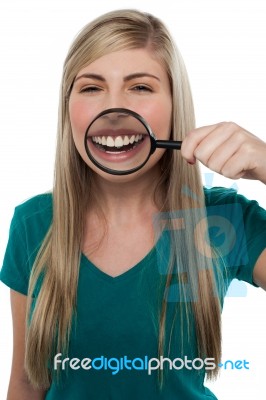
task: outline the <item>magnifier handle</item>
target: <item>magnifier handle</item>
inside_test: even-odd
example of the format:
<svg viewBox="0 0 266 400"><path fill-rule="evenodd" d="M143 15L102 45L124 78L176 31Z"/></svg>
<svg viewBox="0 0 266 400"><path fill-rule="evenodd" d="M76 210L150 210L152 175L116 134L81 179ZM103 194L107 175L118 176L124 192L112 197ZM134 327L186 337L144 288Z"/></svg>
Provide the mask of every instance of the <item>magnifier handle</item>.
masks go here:
<svg viewBox="0 0 266 400"><path fill-rule="evenodd" d="M182 141L170 141L160 140L156 140L156 146L157 148L172 149L180 150L181 149Z"/></svg>

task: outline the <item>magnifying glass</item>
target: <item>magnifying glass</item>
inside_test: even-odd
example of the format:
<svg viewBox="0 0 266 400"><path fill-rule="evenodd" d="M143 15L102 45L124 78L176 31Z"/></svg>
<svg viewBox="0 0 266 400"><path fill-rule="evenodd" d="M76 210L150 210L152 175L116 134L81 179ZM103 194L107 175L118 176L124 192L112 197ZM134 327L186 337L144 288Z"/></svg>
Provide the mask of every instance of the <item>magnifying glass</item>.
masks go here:
<svg viewBox="0 0 266 400"><path fill-rule="evenodd" d="M180 150L182 141L157 140L150 127L143 117L133 111L123 108L112 108L103 111L95 117L86 130L84 140L84 145L88 158L100 169L110 174L117 175L125 175L133 173L137 171L143 167L157 148L172 149Z"/></svg>

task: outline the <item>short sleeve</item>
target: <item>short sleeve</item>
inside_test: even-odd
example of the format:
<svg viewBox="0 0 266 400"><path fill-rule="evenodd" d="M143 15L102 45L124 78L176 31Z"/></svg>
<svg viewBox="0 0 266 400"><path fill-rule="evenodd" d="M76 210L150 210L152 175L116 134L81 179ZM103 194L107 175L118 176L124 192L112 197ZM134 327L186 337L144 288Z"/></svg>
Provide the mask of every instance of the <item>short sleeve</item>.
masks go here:
<svg viewBox="0 0 266 400"><path fill-rule="evenodd" d="M2 268L0 272L0 280L12 289L21 293L27 296L30 276L36 257L51 224L52 218L52 195L48 193L36 196L19 205L15 209L11 223L9 233L9 237L4 257Z"/></svg>
<svg viewBox="0 0 266 400"><path fill-rule="evenodd" d="M257 260L266 247L266 210L261 207L256 200L248 200L245 196L238 194L234 189L218 188L205 189L206 202L207 208L214 209L216 215L218 208L219 220L224 228L219 230L224 233L225 243L227 240L226 263L229 280L236 279L244 281L256 287L258 287L253 280L253 271ZM216 236L221 239L222 235Z"/></svg>
<svg viewBox="0 0 266 400"><path fill-rule="evenodd" d="M261 207L260 206L257 201L252 200L248 200L243 196L239 195L239 199L242 205L244 226L246 241L248 260L246 266L239 266L236 271L236 279L243 280L257 287L253 280L253 270L258 259L261 254L266 247L266 210Z"/></svg>
<svg viewBox="0 0 266 400"><path fill-rule="evenodd" d="M29 278L30 274L30 270L28 261L29 259L27 249L25 232L23 232L23 225L21 220L19 216L19 212L15 210L11 223L9 233L9 237L4 257L3 264L0 274L0 278L2 282L12 289L21 293L27 296Z"/></svg>

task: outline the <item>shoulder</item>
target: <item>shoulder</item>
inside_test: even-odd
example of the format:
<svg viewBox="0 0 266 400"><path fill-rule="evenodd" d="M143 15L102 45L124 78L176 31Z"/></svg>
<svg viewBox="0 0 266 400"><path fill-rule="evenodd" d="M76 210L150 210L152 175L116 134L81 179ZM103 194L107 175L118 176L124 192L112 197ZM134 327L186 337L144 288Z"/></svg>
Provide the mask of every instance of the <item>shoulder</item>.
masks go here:
<svg viewBox="0 0 266 400"><path fill-rule="evenodd" d="M266 210L259 205L258 201L250 199L239 193L235 189L231 188L217 187L208 188L204 187L205 203L207 210L213 206L234 205L236 210L237 208L242 209L243 214L248 213L255 211L262 215L265 220Z"/></svg>
<svg viewBox="0 0 266 400"><path fill-rule="evenodd" d="M227 218L233 218L233 219L242 217L247 227L254 228L254 224L258 224L258 227L265 232L266 228L266 210L260 206L258 202L254 200L249 199L243 195L239 194L235 189L230 188L216 187L211 188L204 188L205 200L207 215L214 214L219 214Z"/></svg>
<svg viewBox="0 0 266 400"><path fill-rule="evenodd" d="M203 189L204 191L206 206L210 206L218 204L224 204L240 202L247 202L248 200L243 196L238 194L236 190L232 188L219 187L215 187L209 188L204 187Z"/></svg>
<svg viewBox="0 0 266 400"><path fill-rule="evenodd" d="M40 194L33 197L16 206L12 223L13 227L14 228L21 224L26 225L30 224L34 221L38 222L42 221L46 224L48 221L50 224L52 217L52 208L53 210L52 201L52 195L51 191L46 193Z"/></svg>
<svg viewBox="0 0 266 400"><path fill-rule="evenodd" d="M52 219L52 193L44 193L31 198L18 205L15 209L10 228L9 237L3 261L3 265L0 274L0 279L8 286L14 290L27 295L29 279L32 268L39 249L51 225Z"/></svg>
<svg viewBox="0 0 266 400"><path fill-rule="evenodd" d="M27 200L15 207L14 214L11 222L10 229L10 236L13 232L20 237L23 241L31 239L31 241L43 239L48 230L50 226L52 221L53 209L52 193L44 193L33 197Z"/></svg>
<svg viewBox="0 0 266 400"><path fill-rule="evenodd" d="M49 192L45 193L39 194L26 200L17 206L15 209L18 212L20 212L25 215L29 215L47 211L52 208L52 192Z"/></svg>

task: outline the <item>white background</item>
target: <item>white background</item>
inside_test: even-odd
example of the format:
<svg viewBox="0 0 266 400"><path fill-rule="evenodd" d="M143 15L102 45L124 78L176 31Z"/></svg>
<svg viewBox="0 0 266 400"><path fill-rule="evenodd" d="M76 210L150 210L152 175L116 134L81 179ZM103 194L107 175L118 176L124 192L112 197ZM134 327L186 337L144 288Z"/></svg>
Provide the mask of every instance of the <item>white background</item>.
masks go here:
<svg viewBox="0 0 266 400"><path fill-rule="evenodd" d="M57 116L58 93L63 61L70 43L79 30L90 20L107 11L120 8L135 8L153 13L164 21L172 33L185 60L190 78L195 103L197 126L228 120L235 121L266 141L266 55L266 4L264 0L168 0L157 2L146 0L99 0L95 1L69 0L1 0L0 9L0 128L0 178L1 186L0 209L0 256L2 260L8 236L9 225L15 205L36 194L50 189L52 184ZM217 382L208 385L220 400L251 399L265 399L266 317L266 295L262 290L247 285L247 297L227 297L223 314L223 360L246 360L250 362L250 370L223 370ZM1 316L0 343L0 400L4 399L8 383L12 351L12 335L8 288L0 284ZM260 182L240 180L236 182L240 193L257 200L266 208L266 187ZM233 182L216 174L213 178L213 185L231 186Z"/></svg>

